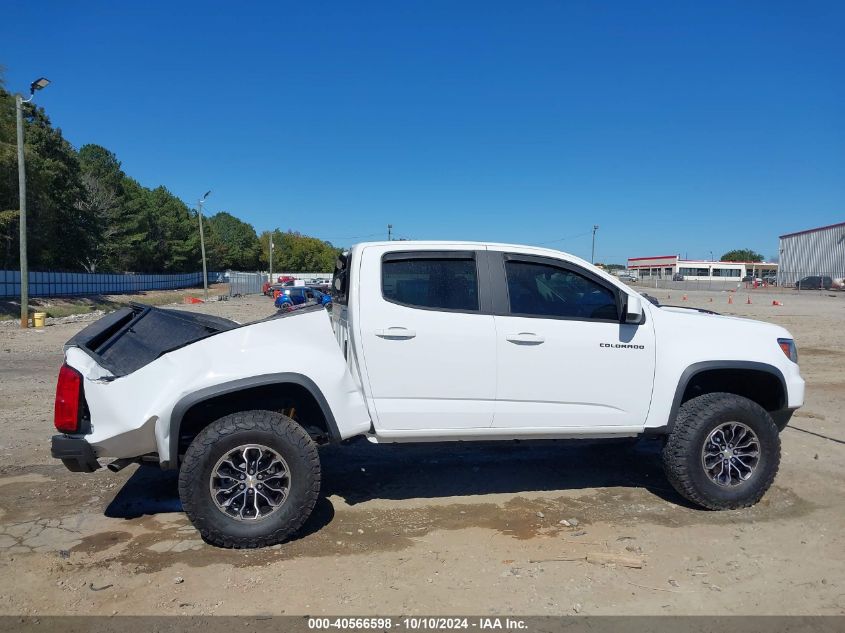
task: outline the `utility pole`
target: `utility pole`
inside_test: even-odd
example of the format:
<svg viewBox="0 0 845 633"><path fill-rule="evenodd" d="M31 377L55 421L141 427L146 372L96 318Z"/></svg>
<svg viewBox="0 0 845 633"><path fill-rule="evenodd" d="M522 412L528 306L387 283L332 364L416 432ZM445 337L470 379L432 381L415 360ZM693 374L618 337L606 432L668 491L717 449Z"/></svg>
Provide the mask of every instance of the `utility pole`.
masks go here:
<svg viewBox="0 0 845 633"><path fill-rule="evenodd" d="M208 288L207 273L206 254L204 242L204 231L203 224L202 207L205 200L210 194L212 190L208 190L198 201L198 212L199 228L201 243L201 249L203 273L204 299L207 303L208 299Z"/></svg>
<svg viewBox="0 0 845 633"><path fill-rule="evenodd" d="M596 233L599 228L599 225L594 225L592 232L592 240L591 263L595 265L595 241Z"/></svg>
<svg viewBox="0 0 845 633"><path fill-rule="evenodd" d="M20 327L24 329L28 328L29 319L28 306L29 295L28 290L27 224L26 191L25 163L24 159L23 112L23 104L32 101L35 91L43 89L50 83L48 79L41 77L30 84L30 98L25 100L17 93L15 99L16 105L17 148L19 189L19 251L20 273Z"/></svg>
<svg viewBox="0 0 845 633"><path fill-rule="evenodd" d="M274 248L273 237L273 233L271 230L269 238L269 281L271 285L274 281L273 280L273 260Z"/></svg>
<svg viewBox="0 0 845 633"><path fill-rule="evenodd" d="M387 226L388 230L388 241L392 241L392 232L393 226L392 224L388 224Z"/></svg>

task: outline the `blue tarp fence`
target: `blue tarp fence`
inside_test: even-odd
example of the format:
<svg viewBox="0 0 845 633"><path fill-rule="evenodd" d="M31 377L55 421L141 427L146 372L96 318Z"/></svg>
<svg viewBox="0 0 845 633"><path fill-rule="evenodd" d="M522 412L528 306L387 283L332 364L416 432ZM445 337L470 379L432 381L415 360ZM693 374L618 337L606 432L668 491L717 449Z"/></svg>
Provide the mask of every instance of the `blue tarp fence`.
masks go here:
<svg viewBox="0 0 845 633"><path fill-rule="evenodd" d="M130 293L149 290L159 290L189 288L202 285L202 272L173 274L122 274L55 272L29 272L29 297L48 297ZM1 270L0 275L0 297L20 297L20 271ZM223 273L208 272L208 283L216 283L224 280Z"/></svg>

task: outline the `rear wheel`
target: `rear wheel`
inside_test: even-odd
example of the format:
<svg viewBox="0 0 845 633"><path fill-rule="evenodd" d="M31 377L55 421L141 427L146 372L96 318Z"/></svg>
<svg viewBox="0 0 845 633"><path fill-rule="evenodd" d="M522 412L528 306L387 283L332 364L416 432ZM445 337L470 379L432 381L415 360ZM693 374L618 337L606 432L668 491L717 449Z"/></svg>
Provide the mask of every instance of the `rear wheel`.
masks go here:
<svg viewBox="0 0 845 633"><path fill-rule="evenodd" d="M214 422L200 432L186 451L179 475L179 492L183 507L194 525L208 542L222 547L251 548L272 545L283 541L301 527L313 510L320 488L320 464L316 446L304 429L287 416L272 411L247 411L228 415Z"/></svg>
<svg viewBox="0 0 845 633"><path fill-rule="evenodd" d="M777 427L768 412L751 400L730 393L711 393L689 400L681 408L663 451L664 469L671 484L685 498L707 509L720 510L751 506L759 501L771 485L778 470L780 458L780 441Z"/></svg>

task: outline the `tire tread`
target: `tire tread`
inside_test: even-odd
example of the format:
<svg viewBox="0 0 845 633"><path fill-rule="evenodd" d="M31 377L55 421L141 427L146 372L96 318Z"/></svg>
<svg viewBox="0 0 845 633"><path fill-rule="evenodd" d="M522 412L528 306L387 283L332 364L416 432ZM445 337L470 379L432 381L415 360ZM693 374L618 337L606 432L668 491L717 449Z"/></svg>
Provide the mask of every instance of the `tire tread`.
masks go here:
<svg viewBox="0 0 845 633"><path fill-rule="evenodd" d="M733 509L752 506L760 500L772 484L778 471L780 451L780 441L775 424L768 412L756 403L746 398L726 392L713 392L693 398L682 405L663 451L663 465L667 478L674 489L686 499L706 509L715 510ZM756 485L753 493L739 501L732 501L714 498L696 485L692 478L687 463L690 454L699 451L696 435L714 412L727 404L745 409L749 415L759 417L772 426L776 440L774 451L773 467L769 468L765 478Z"/></svg>
<svg viewBox="0 0 845 633"><path fill-rule="evenodd" d="M205 427L194 439L186 451L179 473L179 490L183 509L206 541L219 547L240 549L264 547L280 543L300 528L310 515L318 499L321 477L321 466L316 445L306 431L292 419L279 413L261 410L252 410L234 413L223 417ZM216 527L213 521L202 514L202 505L195 502L193 487L200 478L205 462L214 445L222 439L237 432L246 432L263 431L275 435L284 442L291 444L304 459L310 474L308 488L293 516L294 520L265 535L252 537L233 537Z"/></svg>

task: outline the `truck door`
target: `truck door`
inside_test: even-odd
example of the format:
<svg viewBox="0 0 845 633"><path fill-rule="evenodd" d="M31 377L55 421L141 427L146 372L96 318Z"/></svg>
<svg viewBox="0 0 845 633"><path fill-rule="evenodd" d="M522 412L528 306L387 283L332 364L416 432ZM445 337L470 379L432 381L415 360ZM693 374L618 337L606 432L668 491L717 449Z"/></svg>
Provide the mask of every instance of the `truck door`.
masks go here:
<svg viewBox="0 0 845 633"><path fill-rule="evenodd" d="M519 254L491 253L491 273L494 286L497 339L498 390L494 427L522 429L572 427L594 428L644 425L650 404L655 368L655 342L652 324L648 321L640 325L620 323L617 297L620 290L616 286L576 264L551 258Z"/></svg>
<svg viewBox="0 0 845 633"><path fill-rule="evenodd" d="M495 402L496 345L494 319L489 309L484 310L487 273L486 261L475 249L424 250L416 246L414 250L402 250L401 246L376 245L367 247L362 255L359 301L360 319L360 338L372 402L376 411L379 430L407 431L408 437L421 430L431 434L437 429L466 429L491 427Z"/></svg>

